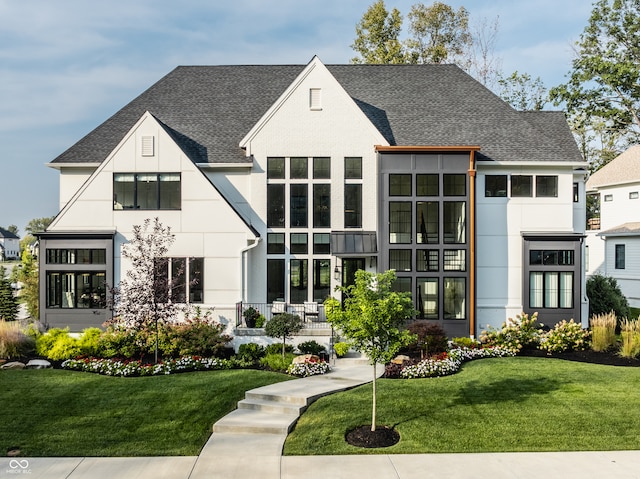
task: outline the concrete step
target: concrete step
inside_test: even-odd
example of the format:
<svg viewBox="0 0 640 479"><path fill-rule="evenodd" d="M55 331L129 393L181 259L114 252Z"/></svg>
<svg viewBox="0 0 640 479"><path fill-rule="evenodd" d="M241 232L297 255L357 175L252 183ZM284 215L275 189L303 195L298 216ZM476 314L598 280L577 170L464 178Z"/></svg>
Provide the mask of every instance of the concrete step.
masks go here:
<svg viewBox="0 0 640 479"><path fill-rule="evenodd" d="M250 398L246 398L238 402L238 409L246 409L262 411L271 413L282 414L300 415L306 409L306 405L293 404L280 401L267 400Z"/></svg>
<svg viewBox="0 0 640 479"><path fill-rule="evenodd" d="M259 388L245 392L245 399L253 401L264 401L291 405L308 406L307 396L293 395L284 393L280 393L280 391L268 392L267 388Z"/></svg>
<svg viewBox="0 0 640 479"><path fill-rule="evenodd" d="M213 433L238 433L261 434L274 434L287 435L293 428L298 418L298 414L281 414L249 409L236 409L213 425Z"/></svg>

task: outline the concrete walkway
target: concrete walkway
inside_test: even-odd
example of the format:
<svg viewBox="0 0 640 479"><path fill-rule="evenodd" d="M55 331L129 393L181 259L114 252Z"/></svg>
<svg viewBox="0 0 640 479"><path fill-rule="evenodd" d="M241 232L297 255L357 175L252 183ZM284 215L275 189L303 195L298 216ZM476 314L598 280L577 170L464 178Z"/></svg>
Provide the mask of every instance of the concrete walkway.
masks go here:
<svg viewBox="0 0 640 479"><path fill-rule="evenodd" d="M236 479L387 479L404 479L447 478L537 479L640 478L640 451L545 453L453 454L316 456L282 456L282 448L288 432L293 428L297 419L310 403L318 397L354 387L370 381L372 377L372 366L348 361L338 361L333 373L270 385L247 392L237 409L216 423L211 436L199 456L184 457L58 458L0 458L0 478L21 477L52 479L102 479L127 478L150 479L190 479L213 478Z"/></svg>

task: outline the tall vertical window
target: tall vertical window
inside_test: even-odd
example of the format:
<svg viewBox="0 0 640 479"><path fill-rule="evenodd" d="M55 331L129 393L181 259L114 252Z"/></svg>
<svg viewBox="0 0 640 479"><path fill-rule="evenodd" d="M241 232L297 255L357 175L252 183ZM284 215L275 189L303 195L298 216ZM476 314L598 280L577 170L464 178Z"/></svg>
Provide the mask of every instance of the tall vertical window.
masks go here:
<svg viewBox="0 0 640 479"><path fill-rule="evenodd" d="M466 214L465 216L466 202L443 202L443 243L456 243L461 244L466 243Z"/></svg>
<svg viewBox="0 0 640 479"><path fill-rule="evenodd" d="M284 301L285 297L285 259L273 259L269 258L267 261L267 302L271 303L275 300Z"/></svg>
<svg viewBox="0 0 640 479"><path fill-rule="evenodd" d="M362 184L345 184L344 187L345 196L344 219L345 228L362 228Z"/></svg>
<svg viewBox="0 0 640 479"><path fill-rule="evenodd" d="M625 269L625 245L623 244L616 244L615 247L615 269Z"/></svg>
<svg viewBox="0 0 640 479"><path fill-rule="evenodd" d="M272 227L284 227L285 223L285 184L267 184L267 226Z"/></svg>
<svg viewBox="0 0 640 479"><path fill-rule="evenodd" d="M416 202L416 242L419 244L434 244L439 242L439 202Z"/></svg>
<svg viewBox="0 0 640 479"><path fill-rule="evenodd" d="M328 259L314 259L313 280L313 301L323 303L330 295L330 285L331 279L330 260Z"/></svg>
<svg viewBox="0 0 640 479"><path fill-rule="evenodd" d="M421 319L438 319L438 314L439 310L438 306L439 302L438 291L438 278L417 278L416 293L416 299L415 297L418 313L418 317Z"/></svg>
<svg viewBox="0 0 640 479"><path fill-rule="evenodd" d="M308 221L308 197L307 199L308 191L308 184L290 184L290 227L307 227Z"/></svg>
<svg viewBox="0 0 640 479"><path fill-rule="evenodd" d="M330 227L330 206L331 184L313 184L313 226L316 228L326 228Z"/></svg>
<svg viewBox="0 0 640 479"><path fill-rule="evenodd" d="M290 302L295 303L302 303L307 301L307 293L308 261L307 259L292 259L290 262Z"/></svg>
<svg viewBox="0 0 640 479"><path fill-rule="evenodd" d="M410 244L412 235L412 206L411 202L389 202L389 244Z"/></svg>
<svg viewBox="0 0 640 479"><path fill-rule="evenodd" d="M573 202L575 203L579 202L579 183L573 183Z"/></svg>
<svg viewBox="0 0 640 479"><path fill-rule="evenodd" d="M444 277L444 282L443 319L465 319L466 315L466 278L460 277L454 277L450 278Z"/></svg>

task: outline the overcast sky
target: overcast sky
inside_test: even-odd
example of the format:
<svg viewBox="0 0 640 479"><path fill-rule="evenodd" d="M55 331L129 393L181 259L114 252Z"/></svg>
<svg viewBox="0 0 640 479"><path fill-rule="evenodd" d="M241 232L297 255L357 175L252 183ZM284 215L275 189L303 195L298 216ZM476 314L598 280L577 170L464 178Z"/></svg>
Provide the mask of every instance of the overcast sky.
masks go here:
<svg viewBox="0 0 640 479"><path fill-rule="evenodd" d="M111 0L104 2L81 0L0 0L0 226L17 225L21 237L29 219L55 215L58 210L58 172L45 165L178 65L267 64L307 64L315 54L325 63L347 63L355 54L351 48L355 35L355 26L373 0L132 0ZM456 8L463 6L469 11L472 22L499 17L499 30L494 55L501 59L503 73L508 75L516 70L542 79L547 88L562 83L571 66L572 48L587 24L593 4L590 0L457 0L444 2ZM386 0L387 9L398 8L405 17L415 0Z"/></svg>

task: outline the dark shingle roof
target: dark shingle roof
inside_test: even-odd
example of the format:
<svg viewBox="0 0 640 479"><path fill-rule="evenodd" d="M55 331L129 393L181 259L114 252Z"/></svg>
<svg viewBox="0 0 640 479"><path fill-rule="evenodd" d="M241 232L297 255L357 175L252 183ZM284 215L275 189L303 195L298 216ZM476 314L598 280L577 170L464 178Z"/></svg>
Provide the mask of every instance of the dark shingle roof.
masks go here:
<svg viewBox="0 0 640 479"><path fill-rule="evenodd" d="M19 236L3 228L0 228L0 238L13 239L19 239Z"/></svg>
<svg viewBox="0 0 640 479"><path fill-rule="evenodd" d="M391 145L481 146L481 158L499 161L583 161L561 112L518 112L455 65L327 65L329 70ZM98 163L105 159L127 132L146 111L150 111L195 162L248 162L245 153L238 146L241 140L305 67L301 65L237 66L188 66L175 69L55 159L53 163Z"/></svg>

